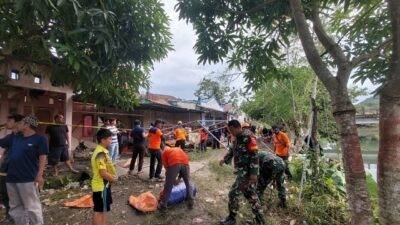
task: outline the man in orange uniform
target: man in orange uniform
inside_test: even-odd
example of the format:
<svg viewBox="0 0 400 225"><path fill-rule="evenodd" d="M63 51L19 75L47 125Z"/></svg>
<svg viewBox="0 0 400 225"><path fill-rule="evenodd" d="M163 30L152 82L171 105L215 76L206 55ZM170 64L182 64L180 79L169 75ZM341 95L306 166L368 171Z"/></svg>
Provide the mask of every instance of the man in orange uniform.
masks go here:
<svg viewBox="0 0 400 225"><path fill-rule="evenodd" d="M175 147L179 147L183 150L185 150L185 146L187 135L187 133L185 129L183 128L182 123L181 121L178 121L178 126L174 131L174 136L176 140Z"/></svg>
<svg viewBox="0 0 400 225"><path fill-rule="evenodd" d="M277 125L273 125L275 126L272 126L273 138L273 142L275 150L276 155L283 159L285 163L286 167L285 169L285 173L289 179L293 178L290 172L288 162L290 146L291 146L291 142L287 134L281 131L281 130Z"/></svg>
<svg viewBox="0 0 400 225"><path fill-rule="evenodd" d="M154 178L161 180L164 178L161 175L162 165L162 161L161 156L162 152L161 150L163 146L163 134L161 130L163 123L161 120L156 120L154 126L150 128L149 132L148 133L148 147L150 154L150 170L149 177L151 181ZM157 167L155 164L157 159Z"/></svg>
<svg viewBox="0 0 400 225"><path fill-rule="evenodd" d="M193 208L193 202L192 189L190 185L190 176L189 157L181 148L177 147L172 148L166 147L162 155L163 164L166 170L166 177L163 191L160 198L159 205L159 209L163 210L166 209L168 200L170 196L173 187L176 182L176 178L180 179L181 178L184 180L186 188L188 208L191 209Z"/></svg>
<svg viewBox="0 0 400 225"><path fill-rule="evenodd" d="M207 149L207 147L208 133L205 128L202 128L200 131L200 151L206 151Z"/></svg>

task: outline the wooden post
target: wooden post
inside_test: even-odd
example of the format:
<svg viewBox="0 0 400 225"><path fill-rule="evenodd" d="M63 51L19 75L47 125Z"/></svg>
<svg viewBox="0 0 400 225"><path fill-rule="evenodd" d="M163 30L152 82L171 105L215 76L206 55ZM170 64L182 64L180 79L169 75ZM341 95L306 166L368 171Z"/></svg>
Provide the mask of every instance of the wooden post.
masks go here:
<svg viewBox="0 0 400 225"><path fill-rule="evenodd" d="M69 148L69 152L72 157L73 153L72 138L72 134L73 112L73 102L72 98L73 94L71 93L66 93L65 96L65 123L67 124L69 132L68 133L68 140L70 145Z"/></svg>

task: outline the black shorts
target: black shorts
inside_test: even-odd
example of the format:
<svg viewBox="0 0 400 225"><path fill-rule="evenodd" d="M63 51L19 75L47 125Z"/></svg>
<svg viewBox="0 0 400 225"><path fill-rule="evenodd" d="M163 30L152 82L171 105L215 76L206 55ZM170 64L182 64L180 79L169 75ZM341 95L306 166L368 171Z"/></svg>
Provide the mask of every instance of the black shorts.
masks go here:
<svg viewBox="0 0 400 225"><path fill-rule="evenodd" d="M180 147L183 151L185 148L185 146L186 140L177 140L175 144L175 147Z"/></svg>
<svg viewBox="0 0 400 225"><path fill-rule="evenodd" d="M111 188L106 188L102 191L98 192L93 192L93 198L94 208L94 212L108 212L110 211L110 207L112 203Z"/></svg>
<svg viewBox="0 0 400 225"><path fill-rule="evenodd" d="M53 166L56 165L60 162L65 162L69 160L69 155L68 146L62 146L60 147L50 147L48 157L48 164Z"/></svg>

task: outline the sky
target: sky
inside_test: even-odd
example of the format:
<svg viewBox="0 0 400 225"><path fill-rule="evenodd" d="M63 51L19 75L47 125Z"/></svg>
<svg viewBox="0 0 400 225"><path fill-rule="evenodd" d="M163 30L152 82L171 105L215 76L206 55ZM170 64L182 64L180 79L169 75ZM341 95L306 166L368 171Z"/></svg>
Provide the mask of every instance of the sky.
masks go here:
<svg viewBox="0 0 400 225"><path fill-rule="evenodd" d="M170 52L166 58L159 62L155 63L150 79L151 83L150 92L155 93L173 95L173 96L188 100L195 99L194 93L200 80L205 76L213 72L221 73L227 68L223 63L215 64L198 65L197 60L198 56L193 48L196 41L196 35L191 24L187 24L185 20L179 20L178 14L174 9L175 4L177 3L176 0L162 0L166 12L170 19L170 31L172 34L172 43L174 50ZM377 88L368 81L363 84L359 83L355 84L349 81L349 86L357 85L358 86L367 87L368 91L371 92ZM242 77L236 81L235 87L244 86L244 81ZM370 95L359 98L359 102L369 97Z"/></svg>
<svg viewBox="0 0 400 225"><path fill-rule="evenodd" d="M204 65L198 65L197 60L198 56L195 52L193 48L196 41L196 36L191 24L186 24L186 22L178 19L178 14L174 9L176 2L175 0L161 0L164 4L164 8L170 19L170 31L172 34L172 42L174 51L169 52L168 57L154 65L154 70L151 74L151 85L150 92L161 94L169 94L184 99L195 99L194 93L200 80L206 75L214 71L219 73L224 71L226 67L222 64Z"/></svg>

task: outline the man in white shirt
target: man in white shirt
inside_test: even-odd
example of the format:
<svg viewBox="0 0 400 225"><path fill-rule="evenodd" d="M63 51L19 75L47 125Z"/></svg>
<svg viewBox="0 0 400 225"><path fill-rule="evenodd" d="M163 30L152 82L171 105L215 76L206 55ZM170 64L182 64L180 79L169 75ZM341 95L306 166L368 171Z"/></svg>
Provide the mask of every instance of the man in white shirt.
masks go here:
<svg viewBox="0 0 400 225"><path fill-rule="evenodd" d="M116 128L117 120L116 118L111 118L109 121L109 126L108 124L107 129L111 131L112 135L112 142L108 150L111 157L113 163L115 163L117 158L119 155L119 151L118 134L119 132L117 126Z"/></svg>

